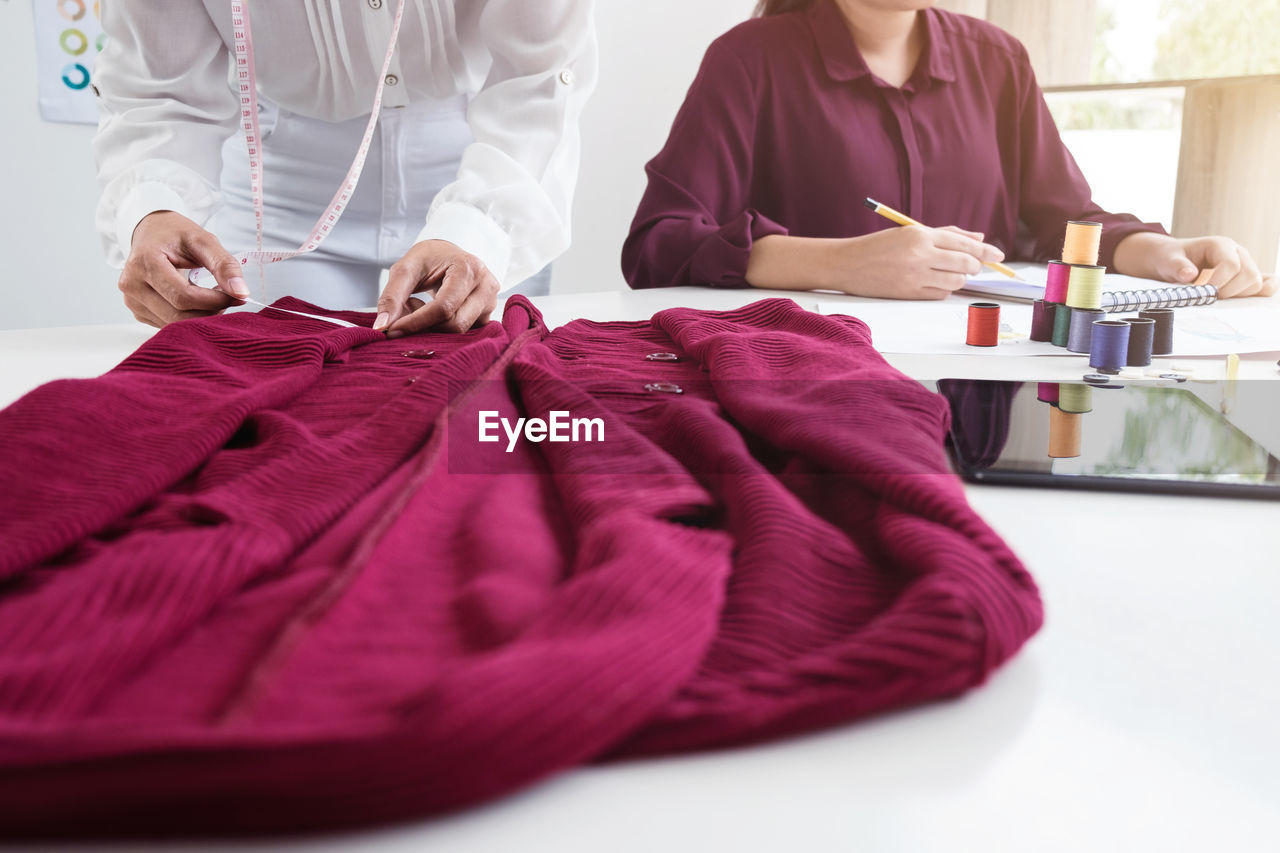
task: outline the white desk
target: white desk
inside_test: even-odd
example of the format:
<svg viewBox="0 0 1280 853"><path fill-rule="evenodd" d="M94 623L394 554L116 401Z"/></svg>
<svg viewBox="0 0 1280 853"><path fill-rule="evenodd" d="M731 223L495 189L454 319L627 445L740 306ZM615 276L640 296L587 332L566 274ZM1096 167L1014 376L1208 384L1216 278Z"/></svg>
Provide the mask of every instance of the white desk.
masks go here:
<svg viewBox="0 0 1280 853"><path fill-rule="evenodd" d="M717 753L579 769L500 802L445 818L355 835L266 842L173 845L167 849L438 851L453 853L717 851L1017 851L1274 851L1280 835L1280 517L1275 503L972 487L969 500L1020 554L1042 587L1048 623L1020 655L985 686L962 698L784 742ZM111 366L149 336L143 327L106 327L0 333L0 404L53 377L94 375ZM576 317L634 320L675 304L728 309L767 295L757 291L670 290L557 296L534 299L552 326ZM1051 380L1079 378L1074 359L892 356L891 362L918 378L961 376ZM1246 357L1242 376L1273 377L1278 354ZM809 308L818 298L801 294L796 301ZM126 844L91 849L135 849Z"/></svg>

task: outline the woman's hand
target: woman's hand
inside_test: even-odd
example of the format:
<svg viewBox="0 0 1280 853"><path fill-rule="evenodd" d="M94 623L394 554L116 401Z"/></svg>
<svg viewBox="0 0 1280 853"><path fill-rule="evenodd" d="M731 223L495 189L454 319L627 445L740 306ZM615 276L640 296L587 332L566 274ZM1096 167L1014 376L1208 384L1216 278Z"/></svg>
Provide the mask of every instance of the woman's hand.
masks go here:
<svg viewBox="0 0 1280 853"><path fill-rule="evenodd" d="M1194 281L1202 269L1214 268L1215 272L1208 283L1217 287L1219 298L1257 296L1270 296L1278 290L1275 276L1264 276L1248 251L1233 240L1223 237L1208 237L1179 239L1152 233L1137 233L1126 238L1116 247L1114 265L1116 272L1164 281L1188 284Z"/></svg>
<svg viewBox="0 0 1280 853"><path fill-rule="evenodd" d="M173 211L158 211L143 217L133 232L130 251L118 282L126 305L139 321L159 328L179 320L216 314L248 297L249 291L239 264L214 236L189 219ZM190 284L185 270L201 267L208 269L217 281L217 290Z"/></svg>
<svg viewBox="0 0 1280 853"><path fill-rule="evenodd" d="M776 235L760 239L752 248L746 276L748 283L761 288L796 290L834 290L861 296L903 299L941 299L965 285L966 276L980 273L984 263L1004 260L1000 249L982 242L984 235L952 226L941 228L908 225L848 239L813 239Z"/></svg>
<svg viewBox="0 0 1280 853"><path fill-rule="evenodd" d="M468 331L478 322L487 322L497 303L499 283L482 261L451 243L441 240L428 240L417 243L391 268L387 284L378 302L378 315L373 326L374 330L386 330L389 338L430 329L459 333ZM434 291L433 299L426 303L411 296L422 291Z"/></svg>

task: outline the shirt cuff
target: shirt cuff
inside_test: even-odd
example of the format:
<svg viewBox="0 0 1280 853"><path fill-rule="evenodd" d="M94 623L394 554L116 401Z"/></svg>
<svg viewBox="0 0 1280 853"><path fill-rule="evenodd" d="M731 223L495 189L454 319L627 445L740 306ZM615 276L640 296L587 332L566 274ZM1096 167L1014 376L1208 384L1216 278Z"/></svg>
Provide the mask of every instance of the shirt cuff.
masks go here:
<svg viewBox="0 0 1280 853"><path fill-rule="evenodd" d="M509 270L512 250L510 236L496 223L477 208L460 202L445 202L431 211L424 227L418 234L416 242L427 240L445 240L480 259L504 289L509 285L505 280Z"/></svg>
<svg viewBox="0 0 1280 853"><path fill-rule="evenodd" d="M133 233L140 221L151 213L167 210L176 212L194 220L190 208L179 194L169 185L155 181L147 181L138 184L131 189L118 208L116 216L116 231L118 243L126 258L130 251Z"/></svg>
<svg viewBox="0 0 1280 853"><path fill-rule="evenodd" d="M721 227L698 247L691 262L690 283L723 288L747 288L746 273L752 249L756 241L768 236L789 234L788 229L754 209L749 209Z"/></svg>

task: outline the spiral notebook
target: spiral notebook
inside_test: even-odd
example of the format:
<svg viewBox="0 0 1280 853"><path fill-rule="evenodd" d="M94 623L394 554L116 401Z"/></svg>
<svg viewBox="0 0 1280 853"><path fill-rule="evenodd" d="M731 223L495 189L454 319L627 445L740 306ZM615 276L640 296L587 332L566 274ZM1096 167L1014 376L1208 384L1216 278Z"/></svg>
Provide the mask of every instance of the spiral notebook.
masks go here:
<svg viewBox="0 0 1280 853"><path fill-rule="evenodd" d="M1106 274L1105 283L1109 288L1102 293L1101 308L1108 313L1130 312L1162 307L1176 308L1209 305L1217 301L1217 288L1211 285L1182 285L1164 284L1151 280L1116 274ZM1025 280L1019 281L988 272L970 278L960 293L995 297L1017 301L1030 302L1043 298L1045 290L1046 266L1034 264L1013 264L1013 268Z"/></svg>

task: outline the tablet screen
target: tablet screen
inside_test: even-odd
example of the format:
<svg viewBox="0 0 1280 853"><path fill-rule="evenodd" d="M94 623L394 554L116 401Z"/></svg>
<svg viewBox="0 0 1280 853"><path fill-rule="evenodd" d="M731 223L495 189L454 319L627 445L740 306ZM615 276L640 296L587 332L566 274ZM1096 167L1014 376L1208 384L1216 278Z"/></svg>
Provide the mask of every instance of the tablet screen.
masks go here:
<svg viewBox="0 0 1280 853"><path fill-rule="evenodd" d="M972 481L1024 485L1216 494L1280 499L1280 382L1186 383L1135 382L1098 387L1080 383L1022 383L979 380L941 380L937 388L948 400L952 409L951 454L960 473Z"/></svg>

